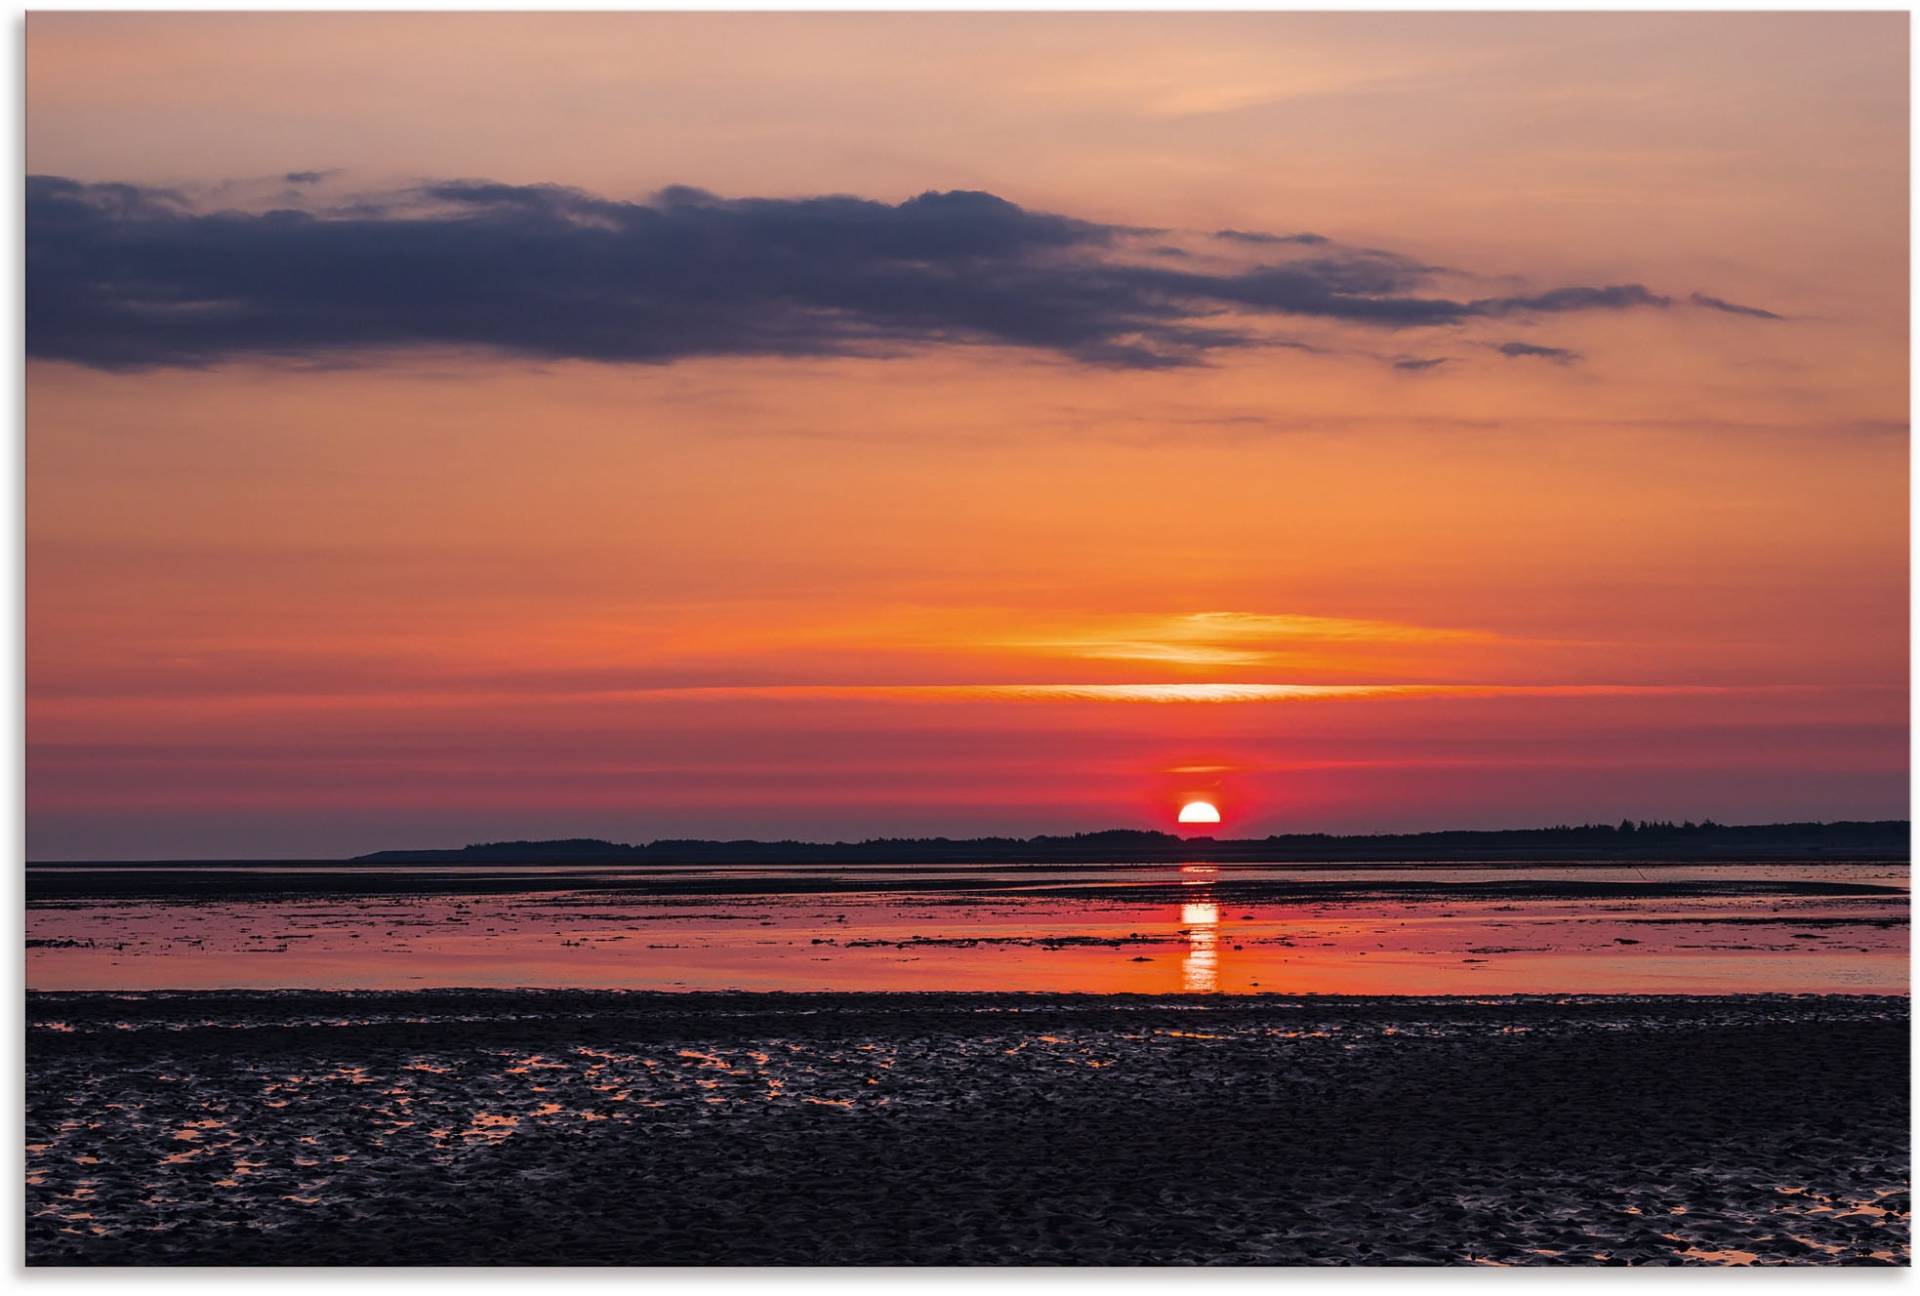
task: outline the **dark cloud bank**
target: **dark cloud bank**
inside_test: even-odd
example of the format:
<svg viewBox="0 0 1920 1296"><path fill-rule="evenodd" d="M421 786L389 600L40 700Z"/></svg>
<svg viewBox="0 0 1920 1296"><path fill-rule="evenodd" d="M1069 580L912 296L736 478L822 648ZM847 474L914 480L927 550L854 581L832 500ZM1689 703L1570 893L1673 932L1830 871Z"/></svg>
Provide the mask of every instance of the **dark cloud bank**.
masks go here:
<svg viewBox="0 0 1920 1296"><path fill-rule="evenodd" d="M1142 240L1167 234L1032 212L984 192L928 193L895 205L849 197L725 199L691 189L666 189L645 203L614 201L569 188L466 182L435 184L341 207L251 212L201 210L172 191L35 176L27 182L27 352L109 369L207 365L238 356L320 357L407 346L480 346L532 357L661 363L689 357L869 354L942 342L1010 345L1110 367L1155 368L1200 363L1211 352L1274 345L1261 320L1318 320L1394 329L1593 311L1670 308L1674 301L1637 284L1562 287L1536 293L1476 299L1437 291L1441 271L1386 252L1347 248L1320 235L1220 231L1211 238L1240 256L1286 257L1251 265L1204 258L1169 267ZM1774 316L1695 294L1693 304L1751 317ZM309 185L325 173L293 172L288 182Z"/></svg>

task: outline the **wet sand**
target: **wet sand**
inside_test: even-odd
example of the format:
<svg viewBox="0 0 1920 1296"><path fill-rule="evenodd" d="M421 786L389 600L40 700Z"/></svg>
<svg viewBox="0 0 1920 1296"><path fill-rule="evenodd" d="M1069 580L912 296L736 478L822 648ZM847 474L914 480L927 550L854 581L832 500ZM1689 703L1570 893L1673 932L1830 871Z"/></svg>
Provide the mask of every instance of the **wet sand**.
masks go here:
<svg viewBox="0 0 1920 1296"><path fill-rule="evenodd" d="M32 1264L851 1264L1908 1263L1908 1000L1864 995L1415 999L971 994L690 994L464 991L29 995L27 1257Z"/></svg>

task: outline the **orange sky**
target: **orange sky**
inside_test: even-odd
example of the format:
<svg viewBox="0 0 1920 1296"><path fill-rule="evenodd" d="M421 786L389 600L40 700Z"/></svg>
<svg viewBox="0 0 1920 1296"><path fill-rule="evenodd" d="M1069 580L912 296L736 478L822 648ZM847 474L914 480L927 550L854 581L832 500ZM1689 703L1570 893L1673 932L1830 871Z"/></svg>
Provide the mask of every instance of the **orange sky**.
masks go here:
<svg viewBox="0 0 1920 1296"><path fill-rule="evenodd" d="M1267 265L1261 244L1224 250L1210 231L1314 231L1347 257L1382 248L1439 276L1420 295L1510 300L1570 285L1644 284L1671 308L1501 313L1428 328L1230 310L1188 317L1262 339L1150 369L949 331L811 355L714 354L641 364L428 340L112 367L44 349L28 364L29 856L320 855L508 837L961 835L1167 825L1185 798L1217 798L1228 835L1708 816L1728 822L1907 814L1907 44L1905 15L859 16L33 15L27 36L29 171L177 190L196 211L273 207L285 172L327 171L311 190L338 205L440 179L564 185L634 203L677 183L736 198L849 194L893 205L926 190L982 189L1025 209L1153 233L1177 255Z"/></svg>

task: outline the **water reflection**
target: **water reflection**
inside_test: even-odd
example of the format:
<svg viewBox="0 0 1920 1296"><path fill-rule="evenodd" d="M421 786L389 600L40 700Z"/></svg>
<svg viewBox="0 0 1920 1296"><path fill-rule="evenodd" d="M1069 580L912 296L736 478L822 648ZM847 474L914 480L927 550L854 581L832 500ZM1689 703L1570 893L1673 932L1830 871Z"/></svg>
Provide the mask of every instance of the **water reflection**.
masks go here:
<svg viewBox="0 0 1920 1296"><path fill-rule="evenodd" d="M1183 989L1188 992L1215 992L1218 988L1218 933L1219 909L1217 904L1209 902L1190 902L1182 905L1182 919L1188 944L1183 961Z"/></svg>
<svg viewBox="0 0 1920 1296"><path fill-rule="evenodd" d="M378 989L494 985L661 990L1235 992L1273 987L1338 994L1783 992L1904 993L1909 982L1904 871L1856 865L1663 867L1656 890L1627 869L1331 870L1310 875L1197 863L1175 871L1094 868L1042 874L956 868L900 878L952 882L954 894L894 888L890 873L822 868L820 888L737 870L686 871L632 892L559 882L533 892L488 892L482 877L472 893L257 895L132 904L108 896L28 907L28 984L46 990L301 988ZM1603 904L1559 886L1599 880L1640 889ZM1537 893L1483 897L1454 888L1484 882L1541 884ZM1352 895L1323 899L1295 886L1350 883ZM417 868L420 888L450 886L450 873ZM1846 893L1808 892L1838 882L1863 889Z"/></svg>

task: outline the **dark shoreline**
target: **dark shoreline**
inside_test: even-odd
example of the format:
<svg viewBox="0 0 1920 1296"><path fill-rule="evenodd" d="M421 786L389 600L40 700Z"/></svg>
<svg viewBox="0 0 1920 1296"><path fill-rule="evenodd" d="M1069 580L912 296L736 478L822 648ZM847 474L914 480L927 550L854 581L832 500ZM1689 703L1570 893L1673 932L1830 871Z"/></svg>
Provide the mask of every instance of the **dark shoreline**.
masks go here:
<svg viewBox="0 0 1920 1296"><path fill-rule="evenodd" d="M400 1264L1544 1263L1907 1262L1908 1000L1887 996L1169 997L942 993L792 994L452 990L29 994L28 1095L29 1263Z"/></svg>
<svg viewBox="0 0 1920 1296"><path fill-rule="evenodd" d="M607 875L567 870L464 872L445 865L397 872L237 870L29 870L25 886L27 905L127 901L220 901L246 897L486 895L568 892L667 901L714 897L803 896L885 892L932 901L944 896L1033 896L1036 883L1023 876L1012 881L954 870L935 876L873 878L833 875L768 877L714 872L696 877ZM1381 878L1345 880L1239 878L1229 866L1210 875L1209 891L1225 903L1336 902L1359 900L1582 900L1781 896L1855 898L1905 896L1905 887L1863 881L1649 878L1634 880L1507 878L1469 881ZM1185 881L1164 878L1128 879L1046 883L1048 899L1164 904L1189 893Z"/></svg>
<svg viewBox="0 0 1920 1296"><path fill-rule="evenodd" d="M390 849L346 859L82 861L29 861L29 868L103 868L419 866L493 864L703 867L805 865L1008 865L1052 867L1219 863L1312 865L1393 864L1509 864L1906 862L1911 854L1909 821L1845 821L1735 825L1630 821L1540 828L1361 834L1298 833L1255 838L1220 838L1124 828L1020 838L880 838L851 842L666 839L634 845L589 838L481 843L448 849Z"/></svg>

